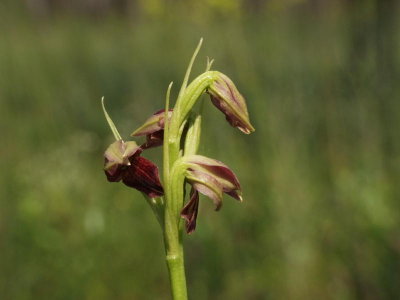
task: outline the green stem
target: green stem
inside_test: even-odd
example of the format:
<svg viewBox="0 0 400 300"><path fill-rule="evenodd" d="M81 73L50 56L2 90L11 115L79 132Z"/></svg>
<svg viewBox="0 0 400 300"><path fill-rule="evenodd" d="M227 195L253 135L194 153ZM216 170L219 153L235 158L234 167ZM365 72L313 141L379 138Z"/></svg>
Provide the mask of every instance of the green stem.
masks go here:
<svg viewBox="0 0 400 300"><path fill-rule="evenodd" d="M170 205L166 205L165 210L164 236L164 240L166 253L166 260L169 272L172 296L174 300L187 300L187 293L185 272L184 265L184 256L182 242L182 237L180 233L179 226L176 219L176 214L174 210ZM166 203L170 202L168 199Z"/></svg>
<svg viewBox="0 0 400 300"><path fill-rule="evenodd" d="M184 265L184 259L182 242L182 238L179 229L179 211L177 214L177 204L183 201L183 179L180 187L182 190L182 194L175 195L174 192L177 189L172 186L174 181L174 176L171 171L175 159L171 159L169 147L170 143L164 143L163 155L164 165L164 203L164 239L166 254L166 260L168 268L172 295L174 300L187 300L187 292ZM165 122L164 133L164 140L168 141L170 136L169 131L169 122ZM168 88L166 98L166 113L168 113L170 92L172 86L172 82ZM167 115L164 119L167 120Z"/></svg>
<svg viewBox="0 0 400 300"><path fill-rule="evenodd" d="M170 225L174 225L166 221L165 235L166 259L169 272L172 296L174 300L187 300L187 293L185 272L184 265L184 256L183 251L182 240L177 227L173 226L167 226L167 222Z"/></svg>
<svg viewBox="0 0 400 300"><path fill-rule="evenodd" d="M183 200L184 170L184 166L177 161L172 167L166 179L165 192L166 201L165 202L164 238L166 251L166 257L170 278L173 299L176 300L187 299L186 283L184 265L184 256L182 242L182 232L179 227L180 221L180 210L183 204Z"/></svg>

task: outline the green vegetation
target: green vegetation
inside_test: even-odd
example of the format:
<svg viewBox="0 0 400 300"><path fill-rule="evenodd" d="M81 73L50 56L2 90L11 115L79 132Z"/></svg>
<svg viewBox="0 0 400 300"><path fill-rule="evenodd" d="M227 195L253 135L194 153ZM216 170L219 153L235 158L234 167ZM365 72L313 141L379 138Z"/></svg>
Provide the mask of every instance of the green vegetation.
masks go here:
<svg viewBox="0 0 400 300"><path fill-rule="evenodd" d="M251 120L257 132L247 137L232 129L205 96L202 153L223 161L235 171L244 187L242 205L226 196L222 211L214 214L212 202L202 198L196 232L185 238L187 277L191 299L395 299L400 297L400 131L399 44L389 38L398 35L398 30L375 27L374 10L367 7L361 22L350 9L338 8L315 11L308 9L283 9L243 12L234 7L225 8L221 0L221 10L204 17L196 10L192 13L184 7L169 12L150 7L135 18L112 15L92 17L58 14L41 18L22 13L0 12L0 125L3 143L0 152L0 298L8 299L169 299L169 287L158 225L141 194L121 185L107 183L102 170L104 149L114 140L102 116L100 98L105 96L109 113L123 136L127 136L153 112L163 107L165 90L172 79L175 83L171 98L176 98L186 65L199 38L204 36L205 44L198 57L193 75L205 70L207 55L213 55L215 68L230 76L246 98ZM161 148L145 154L154 161L160 162Z"/></svg>

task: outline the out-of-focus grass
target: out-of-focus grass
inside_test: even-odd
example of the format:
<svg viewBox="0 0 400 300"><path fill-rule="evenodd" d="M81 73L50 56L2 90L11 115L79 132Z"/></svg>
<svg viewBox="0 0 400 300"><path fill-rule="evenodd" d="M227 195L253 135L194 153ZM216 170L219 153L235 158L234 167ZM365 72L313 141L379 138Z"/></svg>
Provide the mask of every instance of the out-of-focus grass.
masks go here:
<svg viewBox="0 0 400 300"><path fill-rule="evenodd" d="M399 296L400 210L398 186L400 170L398 129L400 116L399 91L393 80L382 83L375 74L376 61L369 56L356 67L349 62L349 29L342 14L331 18L301 17L284 14L277 16L261 14L257 17L195 21L168 16L163 18L122 21L115 18L96 20L62 17L44 21L16 21L2 24L0 51L0 124L2 129L0 211L0 293L2 299L163 299L169 296L169 290L160 232L150 210L140 194L120 184L108 184L102 172L102 153L112 139L100 108L100 99L104 94L109 111L125 137L153 112L163 106L164 92L170 80L175 82L175 96L189 58L200 36L206 39L193 74L204 69L207 55L216 58L215 68L229 75L247 98L251 118L257 130L252 136L244 136L227 124L222 115L206 100L201 152L225 162L237 172L243 186L245 202L241 205L227 198L221 211L215 214L210 200L202 199L197 232L186 239L186 262L191 299L393 299ZM159 161L159 150L152 150L148 157ZM398 67L398 49L393 63Z"/></svg>

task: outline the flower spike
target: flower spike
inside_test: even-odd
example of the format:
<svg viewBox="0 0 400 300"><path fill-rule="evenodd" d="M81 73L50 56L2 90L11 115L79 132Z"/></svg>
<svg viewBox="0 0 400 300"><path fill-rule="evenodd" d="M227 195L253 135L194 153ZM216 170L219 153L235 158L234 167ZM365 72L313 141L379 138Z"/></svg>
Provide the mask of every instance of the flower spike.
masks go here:
<svg viewBox="0 0 400 300"><path fill-rule="evenodd" d="M189 82L192 67L204 39L200 39L197 47L192 56L188 66L180 89L174 105L170 105L171 81L167 90L164 109L158 111L145 121L143 125L133 132L132 136L137 137L144 136L146 140L143 144L139 145L132 141L125 142L122 138L105 108L103 98L102 104L105 117L116 141L109 146L105 152L104 172L109 182L121 182L142 192L160 223L163 234L173 299L187 299L185 280L182 238L181 229L184 222L188 234L195 232L199 206L199 193L203 194L212 200L217 212L222 207L224 193L239 201L243 201L240 183L234 172L227 166L220 161L196 154L200 146L202 115L202 110L194 107L204 93L208 93L212 102L225 116L230 125L237 128L246 134L252 133L255 129L250 122L245 100L232 81L225 75L217 71L211 70L213 61L208 58L205 71ZM163 187L160 181L158 167L153 163L140 155L146 149L163 145L162 153L163 165ZM191 185L189 200L185 203L186 183Z"/></svg>

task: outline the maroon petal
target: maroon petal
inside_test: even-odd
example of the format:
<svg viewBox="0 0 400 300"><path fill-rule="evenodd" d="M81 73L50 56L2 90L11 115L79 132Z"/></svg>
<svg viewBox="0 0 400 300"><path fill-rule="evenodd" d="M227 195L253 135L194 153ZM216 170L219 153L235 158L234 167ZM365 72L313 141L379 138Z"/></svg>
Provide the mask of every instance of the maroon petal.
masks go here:
<svg viewBox="0 0 400 300"><path fill-rule="evenodd" d="M136 189L144 193L152 198L163 196L164 192L159 178L159 174L157 166L149 160L140 156L135 156L130 160L131 164L125 170L122 177L122 181L128 186Z"/></svg>
<svg viewBox="0 0 400 300"><path fill-rule="evenodd" d="M195 231L196 225L196 221L198 212L199 200L199 195L197 191L193 188L192 187L190 194L190 200L184 207L181 212L181 217L185 219L185 225L187 234L190 234Z"/></svg>

